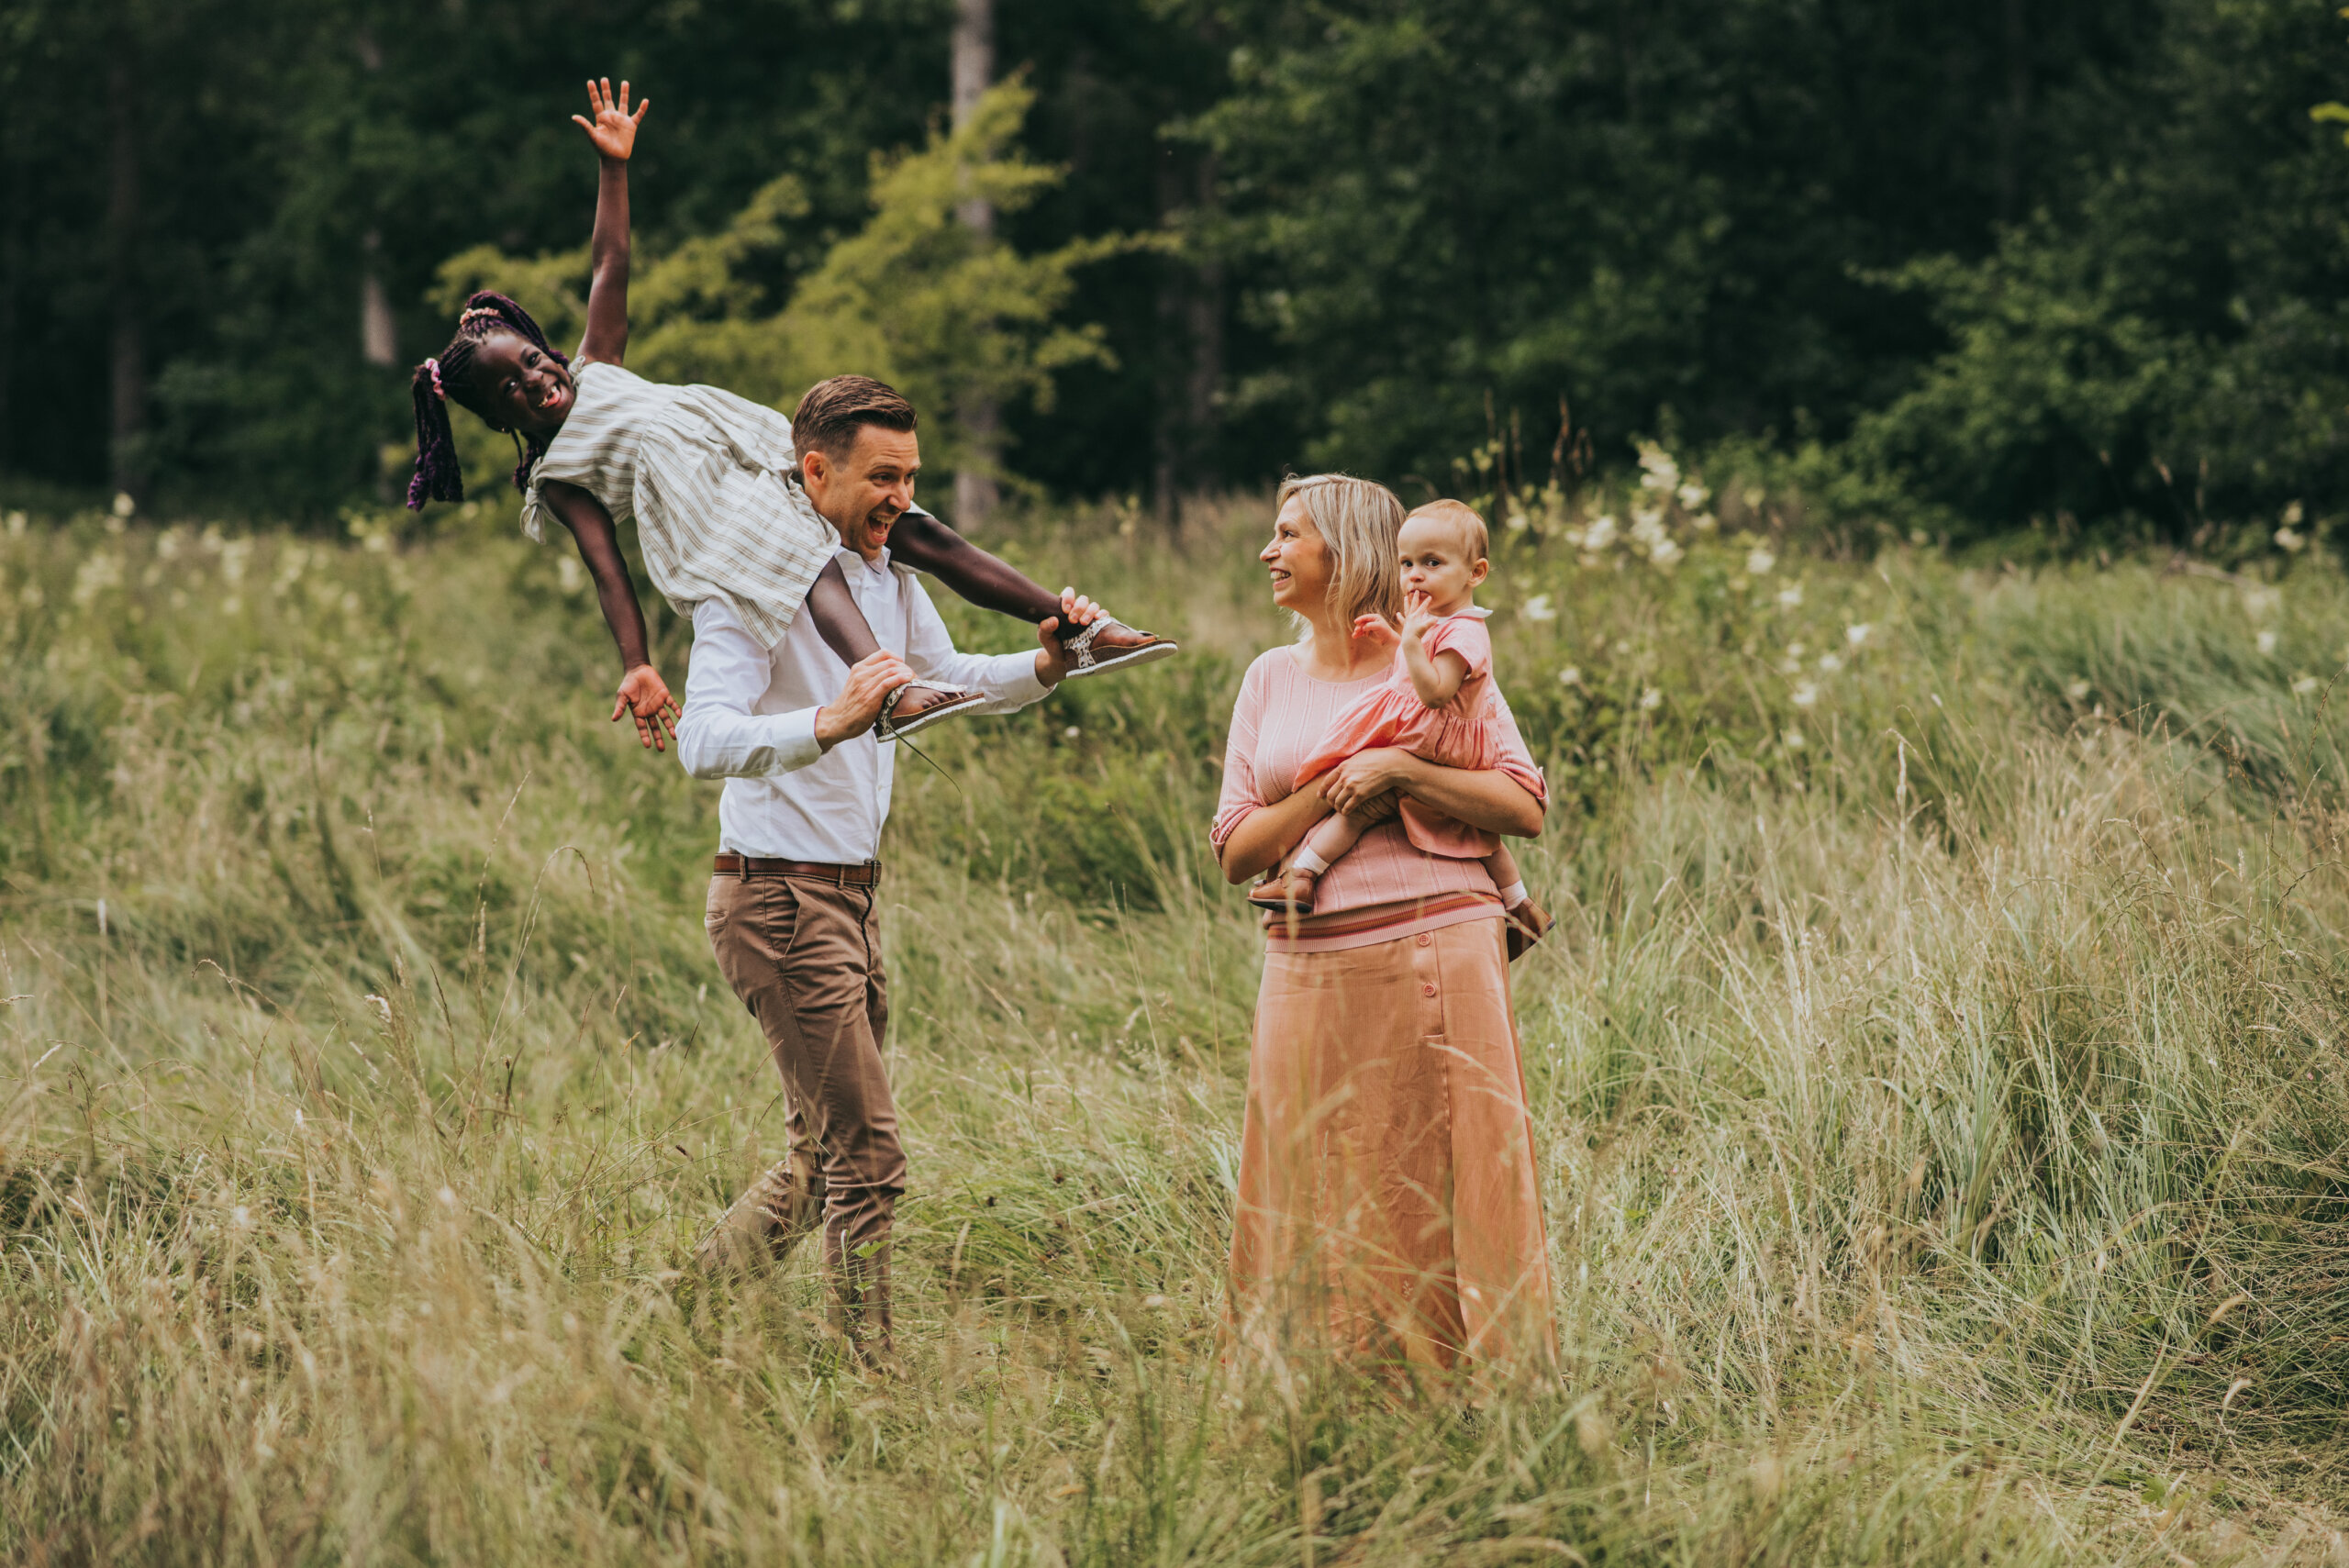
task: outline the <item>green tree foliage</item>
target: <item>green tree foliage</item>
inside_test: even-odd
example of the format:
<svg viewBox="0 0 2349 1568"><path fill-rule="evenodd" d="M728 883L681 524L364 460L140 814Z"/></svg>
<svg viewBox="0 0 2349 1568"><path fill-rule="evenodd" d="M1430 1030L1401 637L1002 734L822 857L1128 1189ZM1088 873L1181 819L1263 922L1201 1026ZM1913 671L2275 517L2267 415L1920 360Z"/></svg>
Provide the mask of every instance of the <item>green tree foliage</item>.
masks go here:
<svg viewBox="0 0 2349 1568"><path fill-rule="evenodd" d="M2240 0L2220 6L2180 0L2155 13L2154 59L2110 105L2110 123L2062 197L2006 233L1995 252L1974 261L1944 256L1913 262L1887 280L1931 302L1952 343L1908 390L1858 423L1854 466L1899 482L1960 526L2009 527L2030 518L2123 519L2187 540L2230 521L2275 516L2293 502L2337 506L2349 497L2349 156L2309 108L2340 85L2343 58L2338 20L2294 0Z"/></svg>
<svg viewBox="0 0 2349 1568"><path fill-rule="evenodd" d="M1081 267L1135 248L1137 241L1119 235L1080 239L1033 255L974 233L955 219L956 203L980 193L1002 214L1017 215L1060 183L1062 172L1022 155L1013 144L1035 95L1016 80L993 88L961 130L934 129L920 151L874 157L871 217L860 230L839 239L778 305L762 265L809 215L805 186L789 174L769 183L718 231L640 261L632 279L630 366L659 381L711 383L786 408L809 384L852 371L889 380L933 417L926 423L926 464L946 471L969 459L954 411L967 398L1051 409L1056 372L1077 363L1115 364L1099 327L1061 321ZM438 304L450 315L472 289L494 286L524 300L558 341L571 341L584 328L588 255L584 246L525 260L483 247L454 256L442 269Z"/></svg>
<svg viewBox="0 0 2349 1568"><path fill-rule="evenodd" d="M1595 0L1226 0L1199 6L1237 39L1231 94L1196 127L1222 156L1252 311L1286 352L1241 393L1252 406L1297 412L1316 433L1313 458L1381 472L1438 474L1484 430L1484 398L1552 418L1564 394L1612 454L1670 407L1691 438L1816 425L1832 434L1888 395L1936 339L1919 304L1853 275L1930 252L1978 253L1998 217L2043 195L2049 171L2038 150L2062 133L2055 94L2102 71L2127 43L2106 0L2062 0L2027 7L2026 26L1997 8L1891 0L1666 0L1637 7Z"/></svg>

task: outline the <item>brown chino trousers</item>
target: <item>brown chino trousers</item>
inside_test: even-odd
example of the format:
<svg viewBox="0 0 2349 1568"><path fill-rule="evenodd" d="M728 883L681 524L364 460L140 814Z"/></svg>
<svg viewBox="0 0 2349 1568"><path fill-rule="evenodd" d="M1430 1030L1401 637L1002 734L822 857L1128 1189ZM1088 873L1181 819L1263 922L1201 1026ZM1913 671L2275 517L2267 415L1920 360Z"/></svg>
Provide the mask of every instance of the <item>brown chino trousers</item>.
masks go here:
<svg viewBox="0 0 2349 1568"><path fill-rule="evenodd" d="M712 877L705 921L721 973L764 1031L786 1093L790 1155L752 1184L702 1246L704 1266L739 1266L765 1255L779 1259L821 1216L824 1263L836 1296L836 1320L862 1353L886 1353L890 1347L888 1256L895 1200L903 1193L907 1166L881 1052L888 1025L886 982L879 948L876 887L842 886L814 878L759 873Z"/></svg>

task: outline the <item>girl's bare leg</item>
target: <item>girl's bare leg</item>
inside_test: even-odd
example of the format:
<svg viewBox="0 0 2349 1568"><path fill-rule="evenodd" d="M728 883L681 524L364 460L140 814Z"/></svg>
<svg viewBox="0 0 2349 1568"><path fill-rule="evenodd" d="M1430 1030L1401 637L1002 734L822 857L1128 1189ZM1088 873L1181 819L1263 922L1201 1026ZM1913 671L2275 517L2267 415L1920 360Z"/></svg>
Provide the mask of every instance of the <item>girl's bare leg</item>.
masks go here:
<svg viewBox="0 0 2349 1568"><path fill-rule="evenodd" d="M882 650L846 582L837 556L823 567L808 592L804 605L823 641L851 667Z"/></svg>
<svg viewBox="0 0 2349 1568"><path fill-rule="evenodd" d="M1529 895L1523 883L1521 873L1508 848L1504 844L1483 861L1501 895L1505 908L1513 908L1527 899Z"/></svg>
<svg viewBox="0 0 2349 1568"><path fill-rule="evenodd" d="M927 514L908 512L899 518L891 532L891 552L898 562L938 578L960 597L982 607L1035 623L1062 614L1061 598L1006 562L973 544L951 528Z"/></svg>
<svg viewBox="0 0 2349 1568"><path fill-rule="evenodd" d="M837 556L824 567L811 585L802 607L827 645L852 667L882 650L846 582ZM930 709L968 707L978 702L976 695L924 684L900 686L894 705L885 710L885 724L906 729ZM885 738L892 731L884 728Z"/></svg>

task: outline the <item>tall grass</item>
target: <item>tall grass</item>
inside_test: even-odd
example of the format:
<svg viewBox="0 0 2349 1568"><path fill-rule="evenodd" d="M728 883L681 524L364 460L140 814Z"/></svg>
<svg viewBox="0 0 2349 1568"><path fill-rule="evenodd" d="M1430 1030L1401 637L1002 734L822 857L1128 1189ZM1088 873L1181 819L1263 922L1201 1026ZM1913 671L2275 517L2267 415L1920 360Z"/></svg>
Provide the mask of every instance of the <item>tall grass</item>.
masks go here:
<svg viewBox="0 0 2349 1568"><path fill-rule="evenodd" d="M810 1257L768 1280L712 1285L683 1266L693 1240L782 1140L776 1081L753 1027L718 978L696 918L716 795L601 721L611 668L591 600L550 553L483 534L401 546L361 518L351 543L41 521L0 541L0 1544L23 1562L1508 1562L2342 1561L2349 1244L2339 671L2349 627L2340 577L2306 562L2277 585L2121 566L2018 576L1902 555L1863 565L1703 545L1668 573L1510 545L1495 588L1504 683L1558 786L1550 830L1528 857L1564 928L1516 972L1567 1359L1560 1383L1473 1407L1298 1366L1270 1376L1224 1366L1217 1329L1257 943L1203 851L1229 700L1246 658L1281 635L1249 568L1250 507L1174 545L1090 517L1042 522L1008 546L1189 642L1184 660L939 736L936 773L907 759L886 855L896 1079L914 1168L899 1247L904 1384L865 1382L829 1345ZM953 611L968 639L1016 647L1018 630Z"/></svg>

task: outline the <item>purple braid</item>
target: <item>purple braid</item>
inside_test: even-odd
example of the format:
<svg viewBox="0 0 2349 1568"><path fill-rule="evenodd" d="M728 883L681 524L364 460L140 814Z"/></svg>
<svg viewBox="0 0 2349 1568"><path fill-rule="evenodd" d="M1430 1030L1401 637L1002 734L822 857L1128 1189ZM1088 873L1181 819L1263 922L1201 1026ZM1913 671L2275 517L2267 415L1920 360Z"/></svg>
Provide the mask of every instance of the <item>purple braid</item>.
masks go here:
<svg viewBox="0 0 2349 1568"><path fill-rule="evenodd" d="M479 344L496 331L510 331L529 341L558 364L569 365L569 358L550 345L539 325L520 305L507 295L484 289L468 297L454 337L436 360L429 360L415 369L411 384L417 430L416 470L408 488L406 505L417 511L429 501L462 500L462 482L446 404L452 398L486 420L490 417L476 398L470 373ZM527 490L529 473L546 447L537 437L514 433L518 461L511 479L518 491Z"/></svg>

